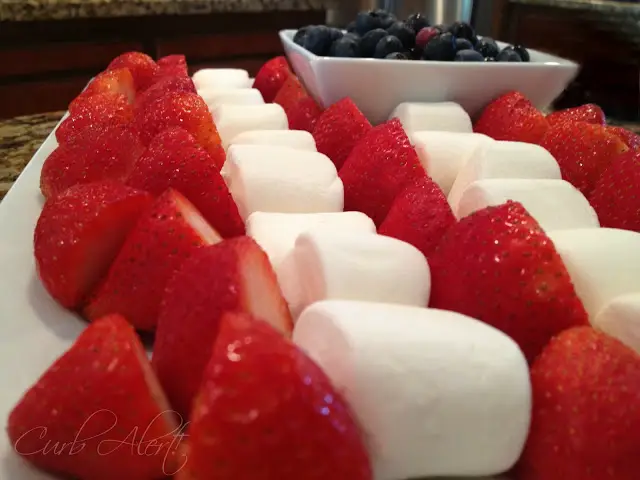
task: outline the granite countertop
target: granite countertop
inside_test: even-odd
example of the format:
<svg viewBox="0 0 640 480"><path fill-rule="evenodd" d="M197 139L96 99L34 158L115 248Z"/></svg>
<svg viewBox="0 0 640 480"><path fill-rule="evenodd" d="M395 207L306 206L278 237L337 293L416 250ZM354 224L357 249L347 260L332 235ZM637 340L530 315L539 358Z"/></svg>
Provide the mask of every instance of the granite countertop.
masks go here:
<svg viewBox="0 0 640 480"><path fill-rule="evenodd" d="M240 12L323 10L327 2L320 0L0 0L0 21L18 21L55 20L79 18L95 18L156 15L179 15L206 14L222 12Z"/></svg>

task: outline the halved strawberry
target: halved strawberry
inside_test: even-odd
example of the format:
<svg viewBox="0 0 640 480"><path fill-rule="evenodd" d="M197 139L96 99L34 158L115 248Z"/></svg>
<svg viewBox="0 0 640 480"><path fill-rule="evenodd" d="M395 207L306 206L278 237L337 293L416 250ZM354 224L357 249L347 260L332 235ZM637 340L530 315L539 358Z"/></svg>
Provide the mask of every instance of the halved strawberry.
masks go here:
<svg viewBox="0 0 640 480"><path fill-rule="evenodd" d="M289 335L292 329L292 320L287 306L268 258L254 240L249 237L238 237L199 250L184 264L167 286L160 313L152 364L174 408L186 418L190 413L193 401L201 383L203 372L209 360L222 316L228 311L238 311L247 312L262 318L284 334Z"/></svg>
<svg viewBox="0 0 640 480"><path fill-rule="evenodd" d="M285 56L278 56L268 61L261 67L256 76L254 82L253 87L259 90L262 95L265 102L269 103L273 102L278 92L288 77L292 74Z"/></svg>
<svg viewBox="0 0 640 480"><path fill-rule="evenodd" d="M312 97L305 97L298 100L294 105L289 108L287 115L289 128L292 130L303 130L312 133L318 120L322 114L323 110Z"/></svg>
<svg viewBox="0 0 640 480"><path fill-rule="evenodd" d="M9 415L7 430L13 449L26 461L42 469L68 477L97 480L130 479L157 479L176 472L184 460L175 454L180 442L180 425L175 421L168 403L149 365L144 349L135 332L123 318L114 315L98 320L86 328L67 352L58 359L25 394Z"/></svg>
<svg viewBox="0 0 640 480"><path fill-rule="evenodd" d="M105 71L98 75L91 81L87 87L79 96L88 97L100 93L105 93L122 94L127 98L129 103L133 103L136 95L136 90L133 76L129 69L125 68L118 68Z"/></svg>
<svg viewBox="0 0 640 480"><path fill-rule="evenodd" d="M387 215L395 198L408 186L425 177L426 173L399 120L395 118L370 130L353 149L338 173L344 185L344 210L359 211L368 215L379 227Z"/></svg>
<svg viewBox="0 0 640 480"><path fill-rule="evenodd" d="M606 125L606 118L604 113L598 105L592 104L585 104L581 106L561 110L548 114L546 118L550 126L566 122L574 122L578 121L593 124Z"/></svg>
<svg viewBox="0 0 640 480"><path fill-rule="evenodd" d="M622 127L612 126L606 127L607 132L612 134L616 136L620 139L631 149L640 149L640 136L632 131Z"/></svg>
<svg viewBox="0 0 640 480"><path fill-rule="evenodd" d="M111 70L122 68L127 68L132 73L137 93L146 90L153 82L156 76L159 72L159 67L151 57L141 52L128 52L120 55L113 60L106 69Z"/></svg>
<svg viewBox="0 0 640 480"><path fill-rule="evenodd" d="M172 94L172 92L186 92L197 93L195 86L189 76L167 76L159 79L145 91L137 95L134 107L138 112L142 112L150 103L163 96Z"/></svg>
<svg viewBox="0 0 640 480"><path fill-rule="evenodd" d="M483 321L503 331L516 341L529 361L533 361L553 336L570 327L588 324L587 314L577 295L565 266L551 241L537 223L519 203L509 201L504 204L479 210L450 227L429 259L432 278L430 307L458 312Z"/></svg>
<svg viewBox="0 0 640 480"><path fill-rule="evenodd" d="M407 187L396 196L386 217L378 229L379 234L389 236L407 242L417 248L428 258L438 244L444 234L456 221L455 217L441 188L429 177L425 175L414 184Z"/></svg>
<svg viewBox="0 0 640 480"><path fill-rule="evenodd" d="M245 228L237 207L214 161L189 133L180 128L169 128L155 137L144 154L139 158L127 182L132 187L148 191L155 195L159 195L169 188L177 189L192 203L212 226L225 238L244 234Z"/></svg>
<svg viewBox="0 0 640 480"><path fill-rule="evenodd" d="M116 182L100 182L72 187L45 203L36 226L34 236L34 247L37 269L41 280L50 295L66 308L77 308L103 277L123 244L126 237L144 210L152 204L153 198L150 194L128 187Z"/></svg>
<svg viewBox="0 0 640 480"><path fill-rule="evenodd" d="M89 96L78 96L71 102L68 108L69 112L71 115L79 113L116 110L117 111L125 111L131 108L128 98L124 95L119 93L106 92L104 93L100 93Z"/></svg>
<svg viewBox="0 0 640 480"><path fill-rule="evenodd" d="M474 132L484 134L496 140L515 141L534 143L539 143L549 127L547 120L543 114L536 109L522 93L511 91L499 97L486 106L481 115L474 125Z"/></svg>
<svg viewBox="0 0 640 480"><path fill-rule="evenodd" d="M212 479L221 480L326 480L371 480L373 475L369 457L358 427L348 405L322 370L302 351L265 322L245 314L229 313L222 319L219 335L191 416L188 445L188 462L177 475L176 480Z"/></svg>
<svg viewBox="0 0 640 480"><path fill-rule="evenodd" d="M157 324L160 303L167 282L186 260L200 247L216 243L221 239L215 230L211 227L190 202L175 190L170 189L157 199L150 210L142 216L131 232L111 267L105 279L93 294L83 313L92 321L110 313L118 313L124 316L139 330L148 331L154 330Z"/></svg>
<svg viewBox="0 0 640 480"><path fill-rule="evenodd" d="M284 83L278 92L274 100L274 103L281 105L287 114L296 104L300 100L308 96L306 91L296 76L291 74Z"/></svg>

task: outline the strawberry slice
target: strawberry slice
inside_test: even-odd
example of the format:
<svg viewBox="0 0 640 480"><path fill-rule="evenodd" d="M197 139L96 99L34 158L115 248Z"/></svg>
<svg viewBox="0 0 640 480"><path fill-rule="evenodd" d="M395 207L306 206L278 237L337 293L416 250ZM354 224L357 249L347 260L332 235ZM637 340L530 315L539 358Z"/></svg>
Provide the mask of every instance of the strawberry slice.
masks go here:
<svg viewBox="0 0 640 480"><path fill-rule="evenodd" d="M637 480L640 466L640 402L638 397L640 390L640 356L617 340L590 327L580 327L565 331L552 340L531 368L533 403L531 428L524 452L517 467L518 479L525 480L610 479L621 480Z"/></svg>
<svg viewBox="0 0 640 480"><path fill-rule="evenodd" d="M387 215L395 198L408 186L425 177L426 173L399 120L395 118L370 130L355 147L338 173L344 184L344 211L360 211L369 216L379 227Z"/></svg>
<svg viewBox="0 0 640 480"><path fill-rule="evenodd" d="M159 78L159 79L145 91L137 95L134 107L137 112L143 112L146 107L151 103L161 97L172 94L172 92L185 92L196 93L196 89L190 77L186 76L167 76Z"/></svg>
<svg viewBox="0 0 640 480"><path fill-rule="evenodd" d="M154 138L147 150L138 160L127 182L132 187L150 192L157 196L169 188L173 188L181 192L200 212L211 225L225 238L244 234L245 229L237 207L216 165L209 155L188 132L180 128L171 128L164 131Z"/></svg>
<svg viewBox="0 0 640 480"><path fill-rule="evenodd" d="M313 98L309 97L305 97L298 100L294 105L290 106L287 115L289 127L292 130L301 130L313 133L315 126L323 111L321 107L317 104Z"/></svg>
<svg viewBox="0 0 640 480"><path fill-rule="evenodd" d="M337 169L340 169L355 146L372 128L369 122L350 98L344 98L329 107L321 114L316 123L313 134L319 152L328 156L334 163Z"/></svg>
<svg viewBox="0 0 640 480"><path fill-rule="evenodd" d="M429 258L432 280L430 307L459 312L483 321L501 330L514 339L531 363L552 337L567 328L588 324L587 314L577 295L568 273L552 242L520 203L509 201L504 204L479 210L456 223L445 233L436 249Z"/></svg>
<svg viewBox="0 0 640 480"><path fill-rule="evenodd" d="M542 113L535 108L528 99L518 92L511 91L501 96L490 103L484 110L474 126L474 132L484 134L496 140L513 141L532 143L539 143L549 127L547 120Z"/></svg>
<svg viewBox="0 0 640 480"><path fill-rule="evenodd" d="M110 313L118 313L124 315L138 330L151 331L156 328L161 299L167 282L186 260L200 247L216 243L221 240L219 236L186 198L176 191L170 189L157 199L150 210L140 219L131 232L111 267L105 279L93 294L84 312L88 319L94 320Z"/></svg>
<svg viewBox="0 0 640 480"><path fill-rule="evenodd" d="M612 134L616 136L620 139L631 149L640 149L640 135L622 127L608 126L606 128L607 132Z"/></svg>
<svg viewBox="0 0 640 480"><path fill-rule="evenodd" d="M296 76L291 73L278 92L274 100L274 103L281 105L286 114L295 106L299 100L308 96L306 91Z"/></svg>
<svg viewBox="0 0 640 480"><path fill-rule="evenodd" d="M268 257L251 237L238 237L198 251L187 261L167 285L158 323L152 363L173 407L186 418L190 412L193 401L201 383L203 373L211 354L222 316L226 311L240 311L259 316L288 336L292 329L292 321L286 302L282 295Z"/></svg>
<svg viewBox="0 0 640 480"><path fill-rule="evenodd" d="M640 232L640 150L635 150L624 153L614 158L597 182L588 200L596 212L602 227L625 229Z"/></svg>
<svg viewBox="0 0 640 480"><path fill-rule="evenodd" d="M369 480L373 478L370 462L357 425L346 402L321 369L304 353L267 323L245 314L229 313L222 319L219 335L194 407L189 433L188 463L177 475L176 480L212 479L221 480Z"/></svg>
<svg viewBox="0 0 640 480"><path fill-rule="evenodd" d="M56 197L46 202L36 225L34 237L35 258L40 278L50 295L66 308L77 308L107 272L110 265L120 249L127 235L144 210L150 207L153 199L150 194L130 188L115 182L101 182L72 187Z"/></svg>
<svg viewBox="0 0 640 480"><path fill-rule="evenodd" d="M175 421L165 397L150 367L144 350L135 332L123 318L115 315L98 320L85 329L68 351L53 364L25 394L10 414L7 424L7 432L15 451L36 467L68 477L97 480L130 479L158 479L177 471L183 458L177 455L176 448L180 443L179 426Z"/></svg>
<svg viewBox="0 0 640 480"><path fill-rule="evenodd" d="M285 56L278 56L268 61L261 67L256 76L254 82L253 87L259 90L262 95L265 102L269 103L273 102L278 92L287 79L292 74Z"/></svg>
<svg viewBox="0 0 640 480"><path fill-rule="evenodd" d="M444 234L456 221L455 217L441 188L429 177L425 175L414 184L407 187L395 198L387 215L378 230L379 234L389 236L406 242L418 248L428 258L438 244Z"/></svg>
<svg viewBox="0 0 640 480"><path fill-rule="evenodd" d="M564 122L550 127L540 144L552 154L559 164L563 179L568 181L588 197L593 189L595 183L615 156L629 149L622 140L607 131L605 127L579 122Z"/></svg>
<svg viewBox="0 0 640 480"><path fill-rule="evenodd" d="M129 125L117 125L107 128L103 125L99 124L84 129L76 135L70 143L60 145L48 156L43 165L40 180L41 193L47 198L54 196L75 185L105 180L123 181L130 173L135 162L145 150L136 132Z"/></svg>
<svg viewBox="0 0 640 480"><path fill-rule="evenodd" d="M71 102L68 108L70 114L72 115L80 113L103 111L108 112L112 110L121 111L119 110L126 111L132 107L126 96L118 93L107 92L105 93L100 93L89 96L78 96Z"/></svg>
<svg viewBox="0 0 640 480"><path fill-rule="evenodd" d="M120 55L113 60L106 69L111 70L122 68L127 68L131 73L133 77L136 90L138 92L146 90L153 82L156 76L159 72L159 67L151 57L141 52L128 52Z"/></svg>
<svg viewBox="0 0 640 480"><path fill-rule="evenodd" d="M133 103L136 96L136 90L133 76L129 69L125 68L120 68L116 69L111 69L103 72L94 78L87 87L78 97L88 97L96 94L103 93L122 94L127 98L129 103Z"/></svg>
<svg viewBox="0 0 640 480"><path fill-rule="evenodd" d="M551 126L561 123L567 122L583 122L592 124L605 125L606 123L606 118L604 113L598 105L592 104L586 104L581 106L560 110L547 115L546 119Z"/></svg>

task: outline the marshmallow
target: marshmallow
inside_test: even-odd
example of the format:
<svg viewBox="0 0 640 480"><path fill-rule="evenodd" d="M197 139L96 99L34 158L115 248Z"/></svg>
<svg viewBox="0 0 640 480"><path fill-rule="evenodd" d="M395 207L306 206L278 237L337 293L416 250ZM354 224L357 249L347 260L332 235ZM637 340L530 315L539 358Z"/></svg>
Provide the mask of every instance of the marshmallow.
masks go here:
<svg viewBox="0 0 640 480"><path fill-rule="evenodd" d="M471 121L469 116L459 104L452 102L424 103L417 102L406 102L398 105L391 114L389 118L398 118L402 124L406 132L410 135L414 132L423 131L444 131L470 133L473 131Z"/></svg>
<svg viewBox="0 0 640 480"><path fill-rule="evenodd" d="M640 354L640 292L617 297L607 304L596 316L591 323L597 328L616 338Z"/></svg>
<svg viewBox="0 0 640 480"><path fill-rule="evenodd" d="M252 84L250 81L248 72L242 69L226 68L206 68L198 71L193 75L192 79L196 88L198 91L207 88L250 88Z"/></svg>
<svg viewBox="0 0 640 480"><path fill-rule="evenodd" d="M428 131L413 132L410 137L422 165L431 178L438 184L447 196L459 171L469 158L474 156L477 150L487 143L495 141L484 134L469 133Z"/></svg>
<svg viewBox="0 0 640 480"><path fill-rule="evenodd" d="M561 179L560 169L554 157L545 149L537 145L520 142L495 141L486 144L481 148L476 150L466 163L461 167L448 195L448 200L454 212L465 189L474 181L487 179L504 178Z"/></svg>
<svg viewBox="0 0 640 480"><path fill-rule="evenodd" d="M379 480L395 480L436 476L472 476L495 475L510 469L520 456L529 430L531 402L531 389L527 363L516 343L503 333L484 323L455 312L398 305L352 301L330 300L313 304L303 312L294 328L293 340L315 360L350 404L368 442L375 478Z"/></svg>
<svg viewBox="0 0 640 480"><path fill-rule="evenodd" d="M569 273L577 293L589 315L590 321L593 322L600 311L615 298L626 294L640 292L640 233L624 230L605 228L591 229L559 230L549 234Z"/></svg>
<svg viewBox="0 0 640 480"><path fill-rule="evenodd" d="M213 118L224 146L226 149L232 139L241 133L253 130L288 130L288 120L285 111L280 105L273 103L259 105L223 105L219 107L212 112Z"/></svg>
<svg viewBox="0 0 640 480"><path fill-rule="evenodd" d="M583 194L567 181L561 180L537 179L488 179L476 181L470 184L463 193L455 213L458 218L462 218L488 206L494 206L502 204L509 200L520 202L545 231L582 228L599 228L598 216Z"/></svg>
<svg viewBox="0 0 640 480"><path fill-rule="evenodd" d="M313 151L317 151L316 144L312 134L306 131L300 130L254 130L241 133L233 138L228 145L265 145L280 146L303 150Z"/></svg>
<svg viewBox="0 0 640 480"><path fill-rule="evenodd" d="M237 204L242 217L246 219L250 214L256 211L290 213L306 213L339 212L343 210L344 202L344 189L334 164L328 157L320 153L280 147L257 145L235 145L228 149L226 174L229 189Z"/></svg>
<svg viewBox="0 0 640 480"><path fill-rule="evenodd" d="M209 108L212 112L223 105L260 105L265 103L259 90L251 88L240 88L234 89L224 88L220 89L216 88L206 88L198 91L198 94L202 97Z"/></svg>

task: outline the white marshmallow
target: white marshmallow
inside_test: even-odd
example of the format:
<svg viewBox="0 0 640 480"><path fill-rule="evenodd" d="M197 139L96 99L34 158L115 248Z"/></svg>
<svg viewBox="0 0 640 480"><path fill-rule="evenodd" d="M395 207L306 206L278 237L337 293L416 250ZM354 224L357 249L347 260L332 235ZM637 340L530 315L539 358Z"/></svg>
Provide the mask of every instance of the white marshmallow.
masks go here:
<svg viewBox="0 0 640 480"><path fill-rule="evenodd" d="M640 292L640 233L624 230L605 228L591 229L559 230L548 233L569 272L577 293L590 317L592 323L599 312L616 297L626 294Z"/></svg>
<svg viewBox="0 0 640 480"><path fill-rule="evenodd" d="M323 369L351 406L368 442L376 480L395 480L436 476L471 476L494 475L510 469L521 454L528 432L530 420L531 392L527 362L517 345L508 336L484 323L455 312L377 303L332 300L313 304L303 312L294 328L293 338Z"/></svg>
<svg viewBox="0 0 640 480"><path fill-rule="evenodd" d="M520 142L496 141L484 144L482 148L476 150L466 163L461 167L448 195L448 201L454 212L463 193L469 184L478 180L503 178L561 179L560 169L554 157L545 149L537 145Z"/></svg>
<svg viewBox="0 0 640 480"><path fill-rule="evenodd" d="M317 151L316 144L312 134L306 131L300 130L254 130L241 133L233 138L228 145L265 145L280 146L303 150L313 151Z"/></svg>
<svg viewBox="0 0 640 480"><path fill-rule="evenodd" d="M208 88L250 88L252 84L247 71L242 69L228 68L206 68L198 71L193 75L192 79L197 90Z"/></svg>
<svg viewBox="0 0 640 480"><path fill-rule="evenodd" d="M343 211L344 201L344 189L334 164L328 157L320 153L281 147L257 145L233 145L227 152L227 165L226 173L229 189L244 220L253 212L309 213L338 212Z"/></svg>
<svg viewBox="0 0 640 480"><path fill-rule="evenodd" d="M615 298L599 311L592 323L595 327L616 338L640 354L640 292L637 293L623 295Z"/></svg>
<svg viewBox="0 0 640 480"><path fill-rule="evenodd" d="M202 97L209 108L212 112L223 105L260 105L265 103L259 90L251 88L240 88L234 89L224 88L220 89L216 88L206 88L198 91L198 94Z"/></svg>
<svg viewBox="0 0 640 480"><path fill-rule="evenodd" d="M488 206L494 206L502 204L509 200L520 202L545 231L564 229L589 228L599 228L598 216L583 194L567 181L561 180L537 179L486 179L476 181L470 184L463 193L455 213L458 218L462 218Z"/></svg>
<svg viewBox="0 0 640 480"><path fill-rule="evenodd" d="M484 134L434 131L421 131L413 133L410 137L422 165L431 178L438 184L447 196L459 171L469 158L473 157L478 149L487 143L495 141Z"/></svg>
<svg viewBox="0 0 640 480"><path fill-rule="evenodd" d="M219 107L212 112L213 118L221 138L224 147L227 148L231 140L238 135L244 132L254 130L288 130L288 120L283 108L279 105L274 103L259 105L223 105Z"/></svg>
<svg viewBox="0 0 640 480"><path fill-rule="evenodd" d="M423 131L444 131L470 133L473 131L471 121L469 116L466 112L459 104L452 102L422 103L423 102L405 102L398 105L391 114L389 118L398 118L402 124L406 132L410 135L414 132Z"/></svg>

